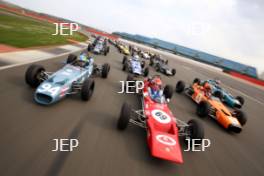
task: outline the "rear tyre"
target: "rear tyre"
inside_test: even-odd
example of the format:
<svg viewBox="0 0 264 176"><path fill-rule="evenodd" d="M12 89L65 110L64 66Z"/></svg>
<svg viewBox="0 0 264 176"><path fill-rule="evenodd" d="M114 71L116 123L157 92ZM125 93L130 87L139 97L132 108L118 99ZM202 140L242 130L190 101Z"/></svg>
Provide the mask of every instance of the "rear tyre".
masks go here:
<svg viewBox="0 0 264 176"><path fill-rule="evenodd" d="M122 64L125 64L127 61L127 56L124 56L122 62Z"/></svg>
<svg viewBox="0 0 264 176"><path fill-rule="evenodd" d="M92 46L90 45L88 45L87 50L87 51L91 51L92 50Z"/></svg>
<svg viewBox="0 0 264 176"><path fill-rule="evenodd" d="M152 58L150 58L150 60L149 65L152 66L153 66L154 63Z"/></svg>
<svg viewBox="0 0 264 176"><path fill-rule="evenodd" d="M25 74L25 80L27 84L34 88L35 88L40 85L40 83L44 80L41 80L42 74L44 71L45 73L45 68L43 66L39 65L32 65L30 66L29 66Z"/></svg>
<svg viewBox="0 0 264 176"><path fill-rule="evenodd" d="M110 51L110 47L108 45L107 49L107 53L111 52Z"/></svg>
<svg viewBox="0 0 264 176"><path fill-rule="evenodd" d="M144 69L144 77L147 77L149 73L149 68L148 67Z"/></svg>
<svg viewBox="0 0 264 176"><path fill-rule="evenodd" d="M239 96L237 96L236 99L240 102L241 106L245 104L244 103L245 101L243 97Z"/></svg>
<svg viewBox="0 0 264 176"><path fill-rule="evenodd" d="M141 63L141 67L144 68L145 66L145 61L142 61Z"/></svg>
<svg viewBox="0 0 264 176"><path fill-rule="evenodd" d="M106 64L103 64L102 69L102 78L107 78L108 74L110 70L110 65L108 63L104 63Z"/></svg>
<svg viewBox="0 0 264 176"><path fill-rule="evenodd" d="M75 62L77 60L77 56L73 54L69 54L68 58L67 59L67 64L71 64Z"/></svg>
<svg viewBox="0 0 264 176"><path fill-rule="evenodd" d="M220 99L221 100L223 100L223 96L224 96L222 92L220 91L215 91L214 94L214 96Z"/></svg>
<svg viewBox="0 0 264 176"><path fill-rule="evenodd" d="M117 124L117 128L120 130L125 130L127 128L130 118L131 111L131 107L126 103L124 103L121 110L119 118Z"/></svg>
<svg viewBox="0 0 264 176"><path fill-rule="evenodd" d="M126 71L127 67L126 63L124 64L123 65L122 70L125 71Z"/></svg>
<svg viewBox="0 0 264 176"><path fill-rule="evenodd" d="M164 89L164 92L163 93L166 99L171 99L173 95L173 87L170 85L166 85Z"/></svg>
<svg viewBox="0 0 264 176"><path fill-rule="evenodd" d="M81 90L81 99L84 101L88 101L91 97L93 93L95 84L94 82L95 81L89 78L88 78L83 82Z"/></svg>
<svg viewBox="0 0 264 176"><path fill-rule="evenodd" d="M196 112L199 117L205 117L209 115L210 106L208 102L204 101L201 101L197 106L197 111Z"/></svg>
<svg viewBox="0 0 264 176"><path fill-rule="evenodd" d="M176 92L178 93L182 93L185 88L185 83L182 81L178 81L176 85Z"/></svg>
<svg viewBox="0 0 264 176"><path fill-rule="evenodd" d="M234 115L238 120L243 127L246 123L247 121L247 119L246 115L243 111L239 110L235 110L234 113L236 115Z"/></svg>
<svg viewBox="0 0 264 176"><path fill-rule="evenodd" d="M202 142L203 137L204 139L204 129L201 123L200 124L197 120L191 119L193 120L188 121L188 126L189 124L188 128L190 135L185 137L189 137L191 144L193 145L192 141L194 140L192 139L196 139L195 144L201 144ZM186 138L185 139L186 141Z"/></svg>
<svg viewBox="0 0 264 176"><path fill-rule="evenodd" d="M176 73L176 69L173 68L172 71L172 72L173 77Z"/></svg>

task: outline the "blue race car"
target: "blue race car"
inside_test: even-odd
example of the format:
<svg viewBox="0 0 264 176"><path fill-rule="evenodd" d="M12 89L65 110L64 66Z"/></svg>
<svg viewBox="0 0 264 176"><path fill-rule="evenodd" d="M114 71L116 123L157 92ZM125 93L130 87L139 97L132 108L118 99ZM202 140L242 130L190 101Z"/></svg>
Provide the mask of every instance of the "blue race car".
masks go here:
<svg viewBox="0 0 264 176"><path fill-rule="evenodd" d="M142 61L140 60L138 55L134 55L136 56L132 56L132 58L128 59L125 55L122 62L123 63L123 67L122 69L123 71L127 71L132 74L136 76L144 76L144 77L148 76L149 72L149 68L148 67L144 68L145 66L145 61Z"/></svg>
<svg viewBox="0 0 264 176"><path fill-rule="evenodd" d="M194 82L200 82L201 85L207 82L208 83L212 86L212 94L220 98L221 101L227 105L232 108L242 108L242 107L244 103L244 98L240 96L235 97L230 93L226 90L224 88L220 87L220 81L218 80L210 80L200 81L199 77L194 80Z"/></svg>
<svg viewBox="0 0 264 176"><path fill-rule="evenodd" d="M25 74L25 80L28 85L36 89L34 96L35 101L40 104L45 105L49 105L57 102L68 95L80 93L82 100L87 101L90 99L93 93L95 85L94 80L90 77L93 75L99 75L103 78L107 78L110 69L110 65L106 63L101 66L97 66L94 62L93 58L89 57L88 53L84 52L79 55L78 59L76 55L70 54L67 59L67 63L64 67L57 71L53 73L46 72L44 66L32 64L27 70Z"/></svg>

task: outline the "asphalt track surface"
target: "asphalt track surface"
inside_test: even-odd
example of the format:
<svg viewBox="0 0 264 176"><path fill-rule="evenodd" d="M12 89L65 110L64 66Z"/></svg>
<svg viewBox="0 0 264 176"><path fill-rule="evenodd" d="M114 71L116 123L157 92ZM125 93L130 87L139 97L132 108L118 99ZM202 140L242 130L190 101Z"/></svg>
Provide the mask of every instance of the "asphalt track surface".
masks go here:
<svg viewBox="0 0 264 176"><path fill-rule="evenodd" d="M183 152L184 164L179 165L151 157L147 148L145 131L139 127L131 126L125 131L121 132L116 129L116 124L122 104L126 101L135 108L139 108L139 102L136 95L116 94L121 89L119 81L126 79L127 74L122 71L122 57L112 45L108 56L96 56L94 60L97 64L107 62L112 65L108 79L95 78L96 87L93 96L89 102L83 102L78 95L69 97L58 103L47 107L36 104L33 100L34 90L27 86L24 81L24 74L28 65L18 66L0 71L0 108L1 112L0 123L0 176L7 176L15 175L24 176L82 176L86 175L93 176L136 176L140 175L149 176L169 176L176 175L189 176L193 175L200 176L228 176L232 175L243 176L264 176L264 142L263 138L264 130L264 91L251 86L213 71L179 60L169 58L169 65L176 68L177 72L175 77L168 77L162 76L164 83L169 83L173 85L180 79L190 83L196 77L203 79L215 77L222 79L228 90L235 95L244 94L246 102L243 109L248 114L248 121L240 135L227 132L210 118L201 119L195 115L196 105L185 96L174 93L170 106L175 116L180 119L186 121L193 118L199 120L204 126L206 135L211 141L211 147L203 152ZM71 152L52 152L54 145L53 138L78 138L80 147ZM61 67L65 57L60 57L54 59L38 62L46 67L50 71L55 71ZM156 74L152 69L151 74Z"/></svg>

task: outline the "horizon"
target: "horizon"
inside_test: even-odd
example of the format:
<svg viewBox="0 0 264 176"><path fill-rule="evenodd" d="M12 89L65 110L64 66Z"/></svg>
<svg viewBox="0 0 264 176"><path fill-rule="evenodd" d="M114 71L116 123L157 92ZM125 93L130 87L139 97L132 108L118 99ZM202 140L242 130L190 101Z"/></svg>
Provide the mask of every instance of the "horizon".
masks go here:
<svg viewBox="0 0 264 176"><path fill-rule="evenodd" d="M9 0L4 1L38 12L56 16L75 21L82 24L108 32L125 32L131 34L137 34L151 38L155 38L221 57L252 66L257 68L258 76L264 72L264 65L262 59L264 56L264 47L262 44L264 40L261 29L264 27L264 3L258 0L238 2L238 0L225 0L221 2L207 0L203 0L197 5L196 1L190 0L184 1L180 0L176 1L171 0L159 1L150 3L137 0L132 3L119 0L105 1L104 0L93 2L93 6L89 5L88 1L76 0L73 5L71 1L67 0L62 4L58 1L53 2L51 0L41 1ZM116 3L120 4L118 8L114 6ZM204 6L209 8L200 11ZM92 16L92 18L86 18L86 16ZM48 4L53 3L53 7ZM88 4L85 8L83 4ZM104 6L98 6L104 3ZM70 11L75 13L67 13Z"/></svg>

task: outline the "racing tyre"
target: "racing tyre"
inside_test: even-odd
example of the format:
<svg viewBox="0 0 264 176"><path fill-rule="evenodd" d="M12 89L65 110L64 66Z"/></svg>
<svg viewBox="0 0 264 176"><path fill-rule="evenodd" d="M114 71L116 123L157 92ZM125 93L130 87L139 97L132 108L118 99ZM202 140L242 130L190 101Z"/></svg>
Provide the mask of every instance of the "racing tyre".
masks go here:
<svg viewBox="0 0 264 176"><path fill-rule="evenodd" d="M127 61L127 56L124 56L122 62L122 64L125 64Z"/></svg>
<svg viewBox="0 0 264 176"><path fill-rule="evenodd" d="M172 71L172 72L173 77L176 73L176 69L173 68Z"/></svg>
<svg viewBox="0 0 264 176"><path fill-rule="evenodd" d="M34 88L35 88L40 85L40 84L43 80L40 79L43 77L43 72L45 72L45 68L43 66L39 65L30 65L25 74L25 80L27 84Z"/></svg>
<svg viewBox="0 0 264 176"><path fill-rule="evenodd" d="M173 95L173 87L170 85L166 85L164 89L164 92L163 93L166 99L171 99Z"/></svg>
<svg viewBox="0 0 264 176"><path fill-rule="evenodd" d="M223 94L221 91L215 91L214 94L214 96L220 99L221 100L222 100L224 95Z"/></svg>
<svg viewBox="0 0 264 176"><path fill-rule="evenodd" d="M201 123L200 123L196 120L193 119L189 121L188 122L187 124L189 125L188 128L190 134L189 136L185 136L187 137L191 140L191 144L193 144L192 141L194 139L196 139L195 144L201 144L202 140L204 137L204 129ZM186 138L185 139L186 141Z"/></svg>
<svg viewBox="0 0 264 176"><path fill-rule="evenodd" d="M92 50L92 46L90 45L88 45L87 50L87 51L91 51Z"/></svg>
<svg viewBox="0 0 264 176"><path fill-rule="evenodd" d="M83 82L81 90L81 99L84 101L88 101L91 97L93 93L95 84L94 81L94 80L88 78Z"/></svg>
<svg viewBox="0 0 264 176"><path fill-rule="evenodd" d="M126 63L125 65L124 63L122 69L124 71L126 71L127 67Z"/></svg>
<svg viewBox="0 0 264 176"><path fill-rule="evenodd" d="M129 122L131 111L131 107L126 103L124 103L121 110L117 125L117 128L120 130L125 130L127 127Z"/></svg>
<svg viewBox="0 0 264 176"><path fill-rule="evenodd" d="M145 61L142 61L141 63L141 67L144 68L145 66Z"/></svg>
<svg viewBox="0 0 264 176"><path fill-rule="evenodd" d="M243 97L239 96L236 97L236 99L241 103L239 104L244 105L244 104L245 101Z"/></svg>
<svg viewBox="0 0 264 176"><path fill-rule="evenodd" d="M193 85L195 83L200 84L201 80L199 78L195 78L193 81Z"/></svg>
<svg viewBox="0 0 264 176"><path fill-rule="evenodd" d="M205 101L201 101L197 106L197 111L196 112L199 117L205 117L209 115L210 107L209 103Z"/></svg>
<svg viewBox="0 0 264 176"><path fill-rule="evenodd" d="M242 111L240 110L235 110L234 113L234 115L238 120L243 127L246 123L247 121L247 119L246 114Z"/></svg>
<svg viewBox="0 0 264 176"><path fill-rule="evenodd" d="M77 56L73 54L69 54L68 58L67 59L67 64L71 64L77 60Z"/></svg>
<svg viewBox="0 0 264 176"><path fill-rule="evenodd" d="M149 73L149 68L148 67L144 69L144 77L147 77Z"/></svg>
<svg viewBox="0 0 264 176"><path fill-rule="evenodd" d="M102 69L102 78L107 78L108 74L110 70L110 65L108 63L104 63L106 64L103 64Z"/></svg>
<svg viewBox="0 0 264 176"><path fill-rule="evenodd" d="M160 70L160 69L159 65L156 65L155 68L156 72L159 72Z"/></svg>
<svg viewBox="0 0 264 176"><path fill-rule="evenodd" d="M178 93L182 93L184 91L185 87L185 83L182 81L178 81L176 85L176 92Z"/></svg>
<svg viewBox="0 0 264 176"><path fill-rule="evenodd" d="M154 63L152 58L150 58L150 60L149 65L152 66L153 66Z"/></svg>
<svg viewBox="0 0 264 176"><path fill-rule="evenodd" d="M109 53L110 49L109 45L107 48L107 53Z"/></svg>

